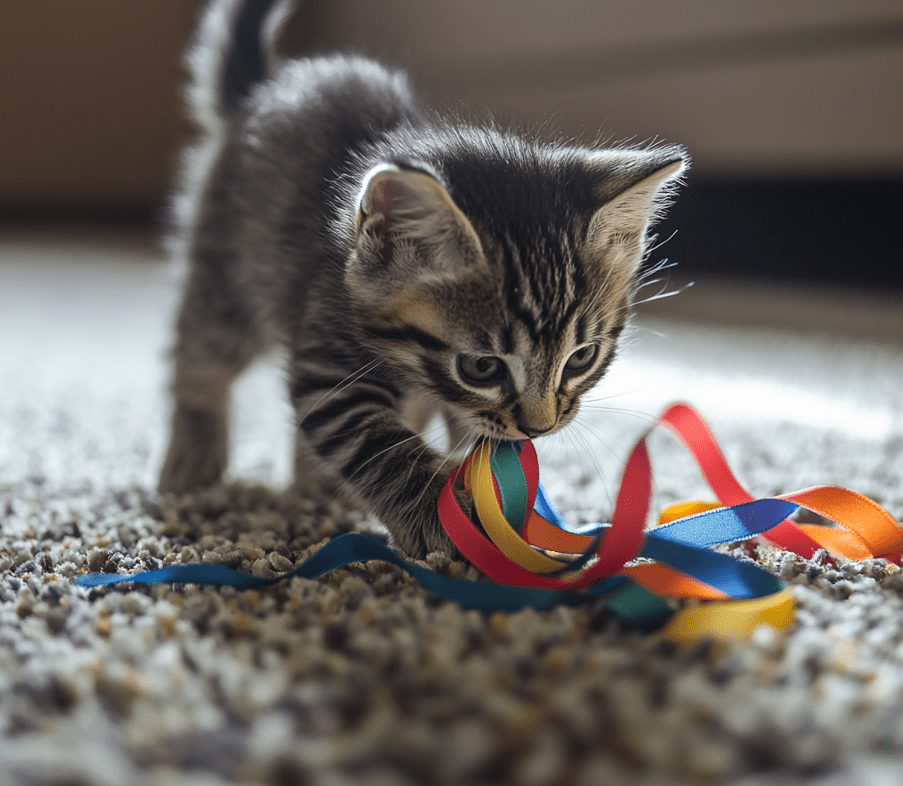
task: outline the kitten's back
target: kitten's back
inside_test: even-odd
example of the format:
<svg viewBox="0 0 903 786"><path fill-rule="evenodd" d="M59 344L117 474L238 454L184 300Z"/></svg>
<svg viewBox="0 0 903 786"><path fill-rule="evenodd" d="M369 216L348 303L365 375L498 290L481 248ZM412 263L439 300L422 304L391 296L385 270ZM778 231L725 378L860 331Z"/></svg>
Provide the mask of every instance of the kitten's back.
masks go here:
<svg viewBox="0 0 903 786"><path fill-rule="evenodd" d="M215 0L207 7L194 43L186 58L191 76L186 93L191 114L201 127L202 135L185 160L180 185L171 208L172 246L177 253L212 259L255 303L275 304L283 301L285 291L306 293L323 268L323 260L342 254L327 230L336 220L335 179L350 170L356 156L395 127L420 125L423 116L405 75L361 57L338 54L289 60L278 57L272 48L279 25L294 3L278 0ZM272 313L261 317L272 325Z"/></svg>

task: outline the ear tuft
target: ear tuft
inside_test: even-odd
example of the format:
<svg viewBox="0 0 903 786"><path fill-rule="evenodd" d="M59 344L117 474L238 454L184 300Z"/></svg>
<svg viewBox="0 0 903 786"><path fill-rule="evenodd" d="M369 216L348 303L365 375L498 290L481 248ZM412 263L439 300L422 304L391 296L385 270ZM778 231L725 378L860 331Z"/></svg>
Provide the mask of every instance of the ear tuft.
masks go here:
<svg viewBox="0 0 903 786"><path fill-rule="evenodd" d="M605 159L607 187L611 189L611 179L617 183L618 190L613 194L605 194L604 204L599 208L590 221L586 237L586 244L593 254L600 256L616 250L631 271L638 265L645 249L646 236L650 226L659 219L670 202L671 193L688 167L689 159L680 147L663 151L652 151L629 162L620 161L616 170L611 159Z"/></svg>

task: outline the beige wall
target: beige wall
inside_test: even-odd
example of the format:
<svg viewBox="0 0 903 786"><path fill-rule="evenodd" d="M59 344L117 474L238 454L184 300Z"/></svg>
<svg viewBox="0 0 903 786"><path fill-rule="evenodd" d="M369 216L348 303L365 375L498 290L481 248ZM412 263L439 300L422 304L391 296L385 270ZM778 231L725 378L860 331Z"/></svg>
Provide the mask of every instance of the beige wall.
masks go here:
<svg viewBox="0 0 903 786"><path fill-rule="evenodd" d="M548 119L563 132L593 139L599 131L616 139L657 137L685 143L694 155L696 174L759 176L862 176L903 174L903 0L743 0L503 0L457 0L447 3L394 0L334 0L327 26L336 40L385 55L410 69L423 89L448 106L479 105L501 108L503 115L537 121Z"/></svg>
<svg viewBox="0 0 903 786"><path fill-rule="evenodd" d="M902 176L903 167L903 0L762 0L739 3L714 0L456 0L448 3L405 0L306 0L285 38L289 51L354 47L409 68L422 91L446 107L492 107L498 116L551 125L565 134L594 138L600 132L615 139L656 137L685 143L694 155L696 176ZM194 23L199 0L3 0L0 10L0 57L2 61L0 143L0 198L8 205L148 204L160 201L168 185L175 156L188 131L179 118L180 55Z"/></svg>
<svg viewBox="0 0 903 786"><path fill-rule="evenodd" d="M0 7L0 58L3 76L0 80L0 158L0 200L28 207L47 204L64 209L97 203L117 205L158 201L170 182L173 159L185 136L177 85L180 81L180 54L195 19L194 4L183 0L2 0Z"/></svg>

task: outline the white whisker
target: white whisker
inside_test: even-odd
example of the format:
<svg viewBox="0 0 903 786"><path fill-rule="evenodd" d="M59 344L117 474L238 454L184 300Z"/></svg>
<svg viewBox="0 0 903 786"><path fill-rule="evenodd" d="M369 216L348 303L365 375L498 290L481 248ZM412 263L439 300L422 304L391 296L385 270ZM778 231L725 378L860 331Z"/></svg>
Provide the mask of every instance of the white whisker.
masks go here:
<svg viewBox="0 0 903 786"><path fill-rule="evenodd" d="M414 439L423 439L427 434L437 430L438 427L422 434L416 433L406 438L393 443L364 461L349 477L347 477L335 492L333 496L337 494L361 472L366 466L386 453ZM423 447L423 451L438 441L439 436L426 442Z"/></svg>
<svg viewBox="0 0 903 786"><path fill-rule="evenodd" d="M638 325L636 328L637 331L643 331L651 334L663 339L670 341L671 337L666 334L643 325Z"/></svg>
<svg viewBox="0 0 903 786"><path fill-rule="evenodd" d="M660 242L656 242L653 246L646 250L646 254L651 254L660 249L674 238L678 232L676 228L666 239ZM662 269L662 267L675 267L677 263L663 264L669 261L666 259L654 266L654 269Z"/></svg>
<svg viewBox="0 0 903 786"><path fill-rule="evenodd" d="M642 391L642 388L636 388L631 390L614 393L589 399L585 397L581 400L581 406L585 403L596 403L626 396L632 395Z"/></svg>
<svg viewBox="0 0 903 786"><path fill-rule="evenodd" d="M583 432L577 431L573 435L576 440L578 437L585 447L586 451L593 459L593 466L601 482L608 504L609 511L613 508L613 502L610 488L603 471L601 464L596 456ZM613 453L613 449L609 448Z"/></svg>
<svg viewBox="0 0 903 786"><path fill-rule="evenodd" d="M356 371L352 372L336 385L320 397L314 405L310 407L303 417L296 423L296 429L300 427L311 413L322 403L330 399L355 382L367 373L384 362L384 358L375 358Z"/></svg>
<svg viewBox="0 0 903 786"><path fill-rule="evenodd" d="M682 293L687 289L693 286L694 282L688 282L676 290L667 291L663 290L656 294L638 301L634 301L633 305L635 306L656 301L659 300L669 298Z"/></svg>
<svg viewBox="0 0 903 786"><path fill-rule="evenodd" d="M656 417L642 411L624 408L612 407L604 405L595 405L591 402L581 406L581 411L589 410L596 412L601 412L610 413L616 415L625 415L642 420L647 423L655 423Z"/></svg>
<svg viewBox="0 0 903 786"><path fill-rule="evenodd" d="M445 456L424 487L418 495L414 503L414 508L418 505L436 477L454 454L461 446L465 442L470 438L470 435L465 435L454 448L449 454Z"/></svg>

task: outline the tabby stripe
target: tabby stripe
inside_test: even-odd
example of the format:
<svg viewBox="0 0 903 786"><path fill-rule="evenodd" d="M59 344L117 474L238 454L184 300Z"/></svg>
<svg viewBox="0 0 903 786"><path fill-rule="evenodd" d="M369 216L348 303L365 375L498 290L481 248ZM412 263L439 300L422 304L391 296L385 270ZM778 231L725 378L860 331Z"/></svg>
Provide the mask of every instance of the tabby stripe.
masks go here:
<svg viewBox="0 0 903 786"><path fill-rule="evenodd" d="M501 329L499 334L500 338L502 354L512 354L514 350L513 327L507 322Z"/></svg>
<svg viewBox="0 0 903 786"><path fill-rule="evenodd" d="M401 429L394 431L387 431L365 436L363 442L348 461L341 468L342 475L349 480L359 469L363 468L365 475L378 475L380 470L394 469L390 464L388 460L375 463L371 461L375 456L389 447L401 442L411 436L410 432ZM359 475L357 482L362 482Z"/></svg>
<svg viewBox="0 0 903 786"><path fill-rule="evenodd" d="M513 389L507 392L506 392L502 401L499 406L499 409L503 409L509 407L520 399L520 395L517 391Z"/></svg>
<svg viewBox="0 0 903 786"><path fill-rule="evenodd" d="M506 294L508 310L516 317L517 317L527 330L531 339L534 343L539 341L540 336L535 324L533 315L522 305L519 294L516 290L522 290L525 286L522 278L518 277L515 271L509 267L509 276L506 282Z"/></svg>
<svg viewBox="0 0 903 786"><path fill-rule="evenodd" d="M347 380L347 375L343 376L338 375L342 372L337 372L335 376L328 376L322 375L316 378L312 378L305 373L298 378L291 387L291 396L293 401L301 401L306 397L315 393L340 387L343 382Z"/></svg>
<svg viewBox="0 0 903 786"><path fill-rule="evenodd" d="M303 368L297 363L291 369L293 380L291 391L294 400L302 400L305 396L335 390L340 390L369 374L376 363L372 362L361 367L357 364L352 365L356 370L349 373L346 367L336 368L332 366L325 370L322 363L305 362Z"/></svg>
<svg viewBox="0 0 903 786"><path fill-rule="evenodd" d="M306 372L300 372L296 369L293 375L298 378L291 388L291 393L294 401L300 401L309 396L333 393L337 394L353 385L357 388L364 385L383 392L393 400L397 400L401 395L400 390L390 382L375 376L365 376L374 373L370 370L362 369L349 374L346 370L336 371L334 375L326 376L321 373L308 376Z"/></svg>
<svg viewBox="0 0 903 786"><path fill-rule="evenodd" d="M407 450L401 456L393 455L393 451L388 451L385 455L392 460L370 462L367 467L374 465L370 480L378 487L393 490L392 496L398 504L409 508L418 495L411 495L411 488L419 489L426 486L426 480L421 481L415 474L419 470L422 474L423 468L429 464L419 464L417 460L423 457L414 458Z"/></svg>
<svg viewBox="0 0 903 786"><path fill-rule="evenodd" d="M428 377L441 382L442 386L440 393L446 400L456 403L464 403L473 400L473 394L463 389L448 373L444 365L435 361L429 357L423 357L421 361L422 366Z"/></svg>
<svg viewBox="0 0 903 786"><path fill-rule="evenodd" d="M350 415L338 430L330 436L315 443L316 452L324 458L328 458L343 446L350 445L359 437L367 421L381 414L379 411L368 410Z"/></svg>
<svg viewBox="0 0 903 786"><path fill-rule="evenodd" d="M614 358L618 347L614 344L608 351L596 368L596 369L589 379L592 379L593 384L602 377Z"/></svg>
<svg viewBox="0 0 903 786"><path fill-rule="evenodd" d="M574 300L567 307L552 329L557 333L563 332L565 326L569 323L577 309L579 304L578 301Z"/></svg>
<svg viewBox="0 0 903 786"><path fill-rule="evenodd" d="M360 366L360 358L349 354L343 351L341 347L334 345L319 344L306 347L301 358L302 362L310 362L315 361L328 367L345 366L354 368Z"/></svg>
<svg viewBox="0 0 903 786"><path fill-rule="evenodd" d="M354 382L355 386L367 386L383 392L394 401L400 398L402 394L398 388L390 382L382 378L375 376L366 376L365 378L359 377ZM369 370L367 373L370 374Z"/></svg>
<svg viewBox="0 0 903 786"><path fill-rule="evenodd" d="M364 328L369 335L389 341L398 342L413 342L431 351L443 351L449 348L448 344L434 336L413 326L407 326L399 329L388 329L372 327Z"/></svg>
<svg viewBox="0 0 903 786"><path fill-rule="evenodd" d="M366 404L377 405L381 408L391 408L394 402L385 394L374 391L358 389L344 396L337 395L318 406L305 418L305 423L309 425L309 429L314 429L347 413L354 408Z"/></svg>
<svg viewBox="0 0 903 786"><path fill-rule="evenodd" d="M578 318L575 328L575 343L579 346L584 344L587 339L587 318L585 314Z"/></svg>
<svg viewBox="0 0 903 786"><path fill-rule="evenodd" d="M530 295L535 306L539 309L541 304L549 298L549 295L555 292L557 288L553 273L553 280L550 285L545 286L539 281L535 275L531 275L526 278L529 285Z"/></svg>
<svg viewBox="0 0 903 786"><path fill-rule="evenodd" d="M586 291L587 286L586 273L582 258L577 255L572 253L570 256L573 284L572 282L574 297L576 300L577 293Z"/></svg>

